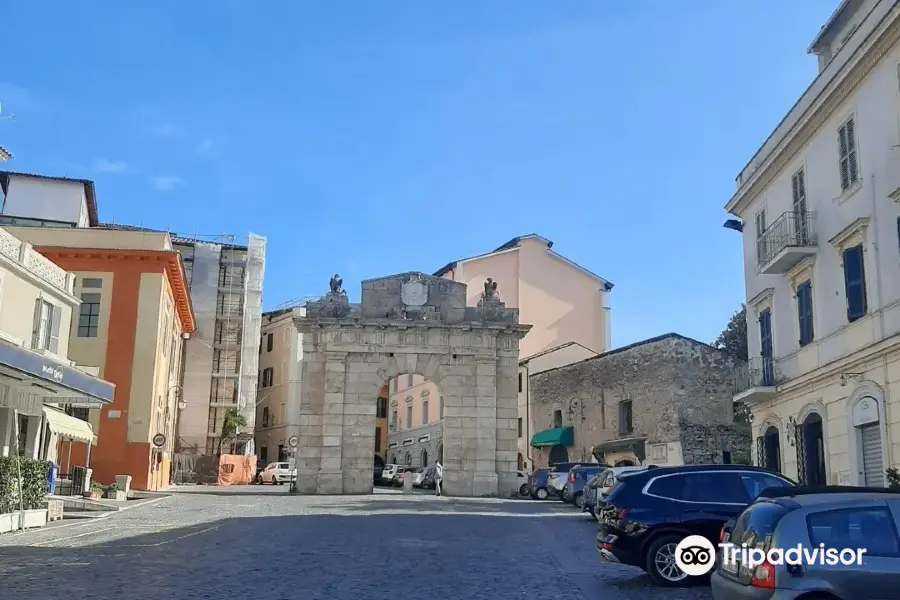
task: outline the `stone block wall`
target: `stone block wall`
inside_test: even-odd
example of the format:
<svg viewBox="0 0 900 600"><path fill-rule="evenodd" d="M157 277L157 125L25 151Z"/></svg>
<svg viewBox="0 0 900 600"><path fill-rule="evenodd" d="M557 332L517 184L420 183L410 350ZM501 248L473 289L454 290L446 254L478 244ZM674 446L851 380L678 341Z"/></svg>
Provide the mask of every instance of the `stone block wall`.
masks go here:
<svg viewBox="0 0 900 600"><path fill-rule="evenodd" d="M682 422L680 425L684 464L723 464L723 452L730 452L732 464L752 465L751 446L751 426L746 424L706 424Z"/></svg>
<svg viewBox="0 0 900 600"><path fill-rule="evenodd" d="M575 444L569 449L570 461L590 456L594 445L626 437L646 437L647 444L681 442L680 422L729 425L732 421L732 397L731 382L733 361L722 352L704 343L676 334L667 334L602 354L598 357L536 374L529 378L531 430L535 432L554 427L554 411L560 411L563 426L574 426ZM620 403L631 400L633 432L621 431L619 412ZM531 448L532 458L537 466L546 464L546 452Z"/></svg>

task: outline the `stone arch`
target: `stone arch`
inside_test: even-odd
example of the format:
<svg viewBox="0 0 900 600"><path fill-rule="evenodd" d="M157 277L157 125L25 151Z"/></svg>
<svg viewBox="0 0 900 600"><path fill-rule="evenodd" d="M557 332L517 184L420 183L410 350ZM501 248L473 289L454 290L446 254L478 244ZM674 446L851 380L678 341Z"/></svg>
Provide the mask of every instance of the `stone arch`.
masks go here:
<svg viewBox="0 0 900 600"><path fill-rule="evenodd" d="M770 414L762 422L757 440L756 459L758 465L779 472L783 472L784 466L784 447L785 433L783 421L778 415Z"/></svg>
<svg viewBox="0 0 900 600"><path fill-rule="evenodd" d="M421 452L421 457L420 461L423 468L428 466L428 461L429 457L428 453L427 448L423 448Z"/></svg>
<svg viewBox="0 0 900 600"><path fill-rule="evenodd" d="M848 450L849 476L851 485L865 485L865 480L861 434L860 427L874 422L863 422L870 415L873 409L878 418L877 428L880 436L881 454L881 466L880 470L883 483L884 471L887 467L886 457L888 457L889 443L883 388L875 382L870 380L866 380L858 384L847 400L845 405L848 437ZM863 402L868 400L874 401L874 406L869 406L863 409Z"/></svg>
<svg viewBox="0 0 900 600"><path fill-rule="evenodd" d="M308 407L309 422L300 426L301 448L298 452L298 492L305 494L356 494L372 492L370 446L374 446L375 405L372 401L388 380L405 373L421 376L438 386L444 401L443 433L438 448L439 460L445 465L444 492L460 496L508 496L516 493L518 343L531 326L518 324L518 311L506 308L496 295L496 287L487 286L477 307L466 306L466 285L421 273L406 273L362 282L361 304L351 306L338 276L331 281L331 292L306 306L306 314L293 319L303 339L301 406Z"/></svg>
<svg viewBox="0 0 900 600"><path fill-rule="evenodd" d="M798 479L802 479L799 474L804 473L803 483L811 485L826 485L829 471L828 441L827 430L827 409L822 401L814 401L806 404L799 412L796 422L800 427L800 433L803 437L803 456L798 451L797 462Z"/></svg>

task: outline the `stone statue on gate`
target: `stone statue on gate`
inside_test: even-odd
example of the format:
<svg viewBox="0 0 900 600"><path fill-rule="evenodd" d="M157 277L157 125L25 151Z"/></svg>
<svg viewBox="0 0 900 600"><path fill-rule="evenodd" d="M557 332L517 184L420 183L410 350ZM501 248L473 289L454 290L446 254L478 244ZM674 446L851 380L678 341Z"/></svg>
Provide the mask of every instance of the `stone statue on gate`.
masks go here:
<svg viewBox="0 0 900 600"><path fill-rule="evenodd" d="M341 277L337 273L329 280L330 294L344 294L347 293L343 290L342 285L343 281Z"/></svg>

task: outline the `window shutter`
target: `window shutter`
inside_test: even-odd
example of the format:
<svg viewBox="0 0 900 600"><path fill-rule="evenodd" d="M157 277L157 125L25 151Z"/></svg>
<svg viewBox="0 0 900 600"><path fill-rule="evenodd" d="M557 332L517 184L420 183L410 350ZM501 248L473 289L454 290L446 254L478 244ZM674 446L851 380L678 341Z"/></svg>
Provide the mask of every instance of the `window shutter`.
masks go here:
<svg viewBox="0 0 900 600"><path fill-rule="evenodd" d="M857 320L866 314L867 308L865 285L864 256L862 245L858 245L844 250L843 257L844 261L845 289L847 304L847 317L850 322Z"/></svg>
<svg viewBox="0 0 900 600"><path fill-rule="evenodd" d="M32 349L36 349L40 348L40 330L41 322L42 300L39 298L35 300L35 305L33 321L33 332L31 346Z"/></svg>
<svg viewBox="0 0 900 600"><path fill-rule="evenodd" d="M55 354L59 354L59 347L61 323L61 307L50 305L51 319L51 327L49 347L49 351Z"/></svg>

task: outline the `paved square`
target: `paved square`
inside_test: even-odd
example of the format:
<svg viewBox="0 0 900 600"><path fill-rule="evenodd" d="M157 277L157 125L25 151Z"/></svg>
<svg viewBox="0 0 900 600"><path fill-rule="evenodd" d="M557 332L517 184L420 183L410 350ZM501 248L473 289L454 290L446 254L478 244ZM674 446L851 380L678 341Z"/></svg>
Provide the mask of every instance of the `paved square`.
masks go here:
<svg viewBox="0 0 900 600"><path fill-rule="evenodd" d="M156 503L100 519L57 528L0 536L0 600L59 597L83 599L172 600L235 598L268 600L335 599L361 600L438 598L543 599L710 599L709 589L667 590L654 587L640 570L599 563L594 550L595 524L569 506L551 502L440 498L385 493L368 496L319 497L286 495L286 487L253 486L242 488L188 488Z"/></svg>

